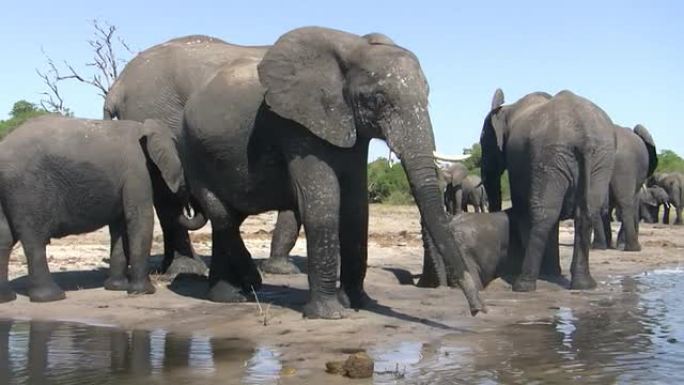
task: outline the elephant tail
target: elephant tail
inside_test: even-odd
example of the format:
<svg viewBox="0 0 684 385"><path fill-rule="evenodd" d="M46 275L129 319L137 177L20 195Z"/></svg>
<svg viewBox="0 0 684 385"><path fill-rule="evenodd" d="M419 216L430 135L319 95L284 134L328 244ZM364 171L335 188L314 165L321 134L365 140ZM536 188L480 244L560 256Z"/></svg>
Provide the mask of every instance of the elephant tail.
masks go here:
<svg viewBox="0 0 684 385"><path fill-rule="evenodd" d="M106 95L103 107L103 120L107 120L122 119L119 115L119 109L118 107L123 96L123 92L122 87L120 83L115 81L115 82L109 90Z"/></svg>
<svg viewBox="0 0 684 385"><path fill-rule="evenodd" d="M643 125L639 124L634 127L633 131L644 143L647 149L649 157L649 161L648 176L652 175L657 167L658 163L658 158L657 156L655 143L649 131L643 126Z"/></svg>

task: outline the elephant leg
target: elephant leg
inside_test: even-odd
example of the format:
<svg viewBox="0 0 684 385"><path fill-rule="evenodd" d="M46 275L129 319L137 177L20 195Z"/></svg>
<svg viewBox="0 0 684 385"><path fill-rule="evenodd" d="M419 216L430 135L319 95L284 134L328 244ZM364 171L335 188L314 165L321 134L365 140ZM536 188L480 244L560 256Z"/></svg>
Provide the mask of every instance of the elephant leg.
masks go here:
<svg viewBox="0 0 684 385"><path fill-rule="evenodd" d="M125 238L124 242L127 247L127 254L129 258L129 284L127 290L128 293L140 294L153 294L155 289L150 280L148 270L148 261L152 244L152 239L154 223L154 215L153 208L149 205L145 203L145 196L151 192L145 193L134 188L124 190L124 198Z"/></svg>
<svg viewBox="0 0 684 385"><path fill-rule="evenodd" d="M260 289L262 284L261 277L240 235L239 226L246 217L234 212L229 212L224 221L212 220L212 255L209 278L209 299L215 302L243 302L248 298L242 293Z"/></svg>
<svg viewBox="0 0 684 385"><path fill-rule="evenodd" d="M16 293L11 288L8 281L8 268L10 255L15 244L16 243L13 236L8 222L3 212L2 208L0 208L0 303L12 301L16 298Z"/></svg>
<svg viewBox="0 0 684 385"><path fill-rule="evenodd" d="M640 251L641 247L638 240L638 230L636 224L638 221L636 210L634 204L633 204L623 206L622 215L621 233L623 234L624 242L624 251ZM618 243L620 243L620 234L618 237Z"/></svg>
<svg viewBox="0 0 684 385"><path fill-rule="evenodd" d="M300 273L299 268L287 258L290 252L296 243L299 233L301 225L301 221L298 213L294 210L284 210L278 212L277 219L271 243L270 255L269 259L263 262L260 267L263 272L273 274L295 274Z"/></svg>
<svg viewBox="0 0 684 385"><path fill-rule="evenodd" d="M166 186L159 176L153 178L154 190L153 195L154 205L163 235L164 247L164 258L162 264L162 270L170 279L181 273L186 274L205 275L207 270L206 264L198 257L194 250L187 230L178 223L179 216L183 214L183 207L178 200Z"/></svg>
<svg viewBox="0 0 684 385"><path fill-rule="evenodd" d="M665 205L663 212L662 223L665 224L669 224L670 207L666 206Z"/></svg>
<svg viewBox="0 0 684 385"><path fill-rule="evenodd" d="M429 235L425 224L421 219L421 233L424 251L424 255L423 270L420 278L417 284L418 287L429 288L434 288L448 285L446 268L444 262Z"/></svg>
<svg viewBox="0 0 684 385"><path fill-rule="evenodd" d="M65 299L65 293L55 282L51 276L46 258L46 252L45 248L47 243L45 240L41 240L35 235L31 234L30 236L22 236L21 241L25 254L27 258L29 275L29 286L28 293L29 297L32 302L47 302Z"/></svg>
<svg viewBox="0 0 684 385"><path fill-rule="evenodd" d="M53 321L36 321L30 321L29 331L28 352L28 361L25 369L28 374L28 384L49 384L51 381L47 374L48 367L49 343L58 324Z"/></svg>
<svg viewBox="0 0 684 385"><path fill-rule="evenodd" d="M463 202L464 198L463 193L463 189L459 187L455 190L454 195L454 212L451 214L455 215L458 214L463 211Z"/></svg>
<svg viewBox="0 0 684 385"><path fill-rule="evenodd" d="M610 230L610 223L605 220L603 215L599 215L593 218L593 234L594 236L592 246L593 249L602 250L606 250L609 246L608 236L608 232L606 229L606 225Z"/></svg>
<svg viewBox="0 0 684 385"><path fill-rule="evenodd" d="M680 204L675 207L676 217L674 224L677 225L681 225L683 224L682 215L682 205Z"/></svg>
<svg viewBox="0 0 684 385"><path fill-rule="evenodd" d="M366 164L365 152L349 163L354 163L358 166L353 168L353 172L346 173L342 179L340 198L340 249L341 263L340 270L341 294L347 296L342 298L342 303L346 306L356 309L362 308L369 303L370 299L364 289L364 283L367 267L368 221L368 202Z"/></svg>
<svg viewBox="0 0 684 385"><path fill-rule="evenodd" d="M109 225L110 239L110 263L109 276L103 285L106 290L124 291L128 289L129 285L127 274L128 261L129 259L125 251L128 250L128 245L124 245L126 236L124 234L125 226L122 218Z"/></svg>
<svg viewBox="0 0 684 385"><path fill-rule="evenodd" d="M536 290L536 281L540 272L541 263L547 246L547 242L551 231L558 223L565 195L569 184L563 173L559 170L549 169L544 165L539 165L532 170L532 190L529 207L531 224L520 274L513 284L513 291L524 292Z"/></svg>
<svg viewBox="0 0 684 385"><path fill-rule="evenodd" d="M551 230L546 245L544 256L541 266L541 274L548 277L557 277L561 276L562 272L560 265L559 248L559 224L557 221Z"/></svg>
<svg viewBox="0 0 684 385"><path fill-rule="evenodd" d="M330 319L343 318L344 308L337 295L337 276L340 257L340 187L337 175L330 165L320 158L315 156L293 157L289 162L288 167L294 183L300 213L307 238L307 253L308 275L310 294L309 302L305 305L303 311L305 317Z"/></svg>

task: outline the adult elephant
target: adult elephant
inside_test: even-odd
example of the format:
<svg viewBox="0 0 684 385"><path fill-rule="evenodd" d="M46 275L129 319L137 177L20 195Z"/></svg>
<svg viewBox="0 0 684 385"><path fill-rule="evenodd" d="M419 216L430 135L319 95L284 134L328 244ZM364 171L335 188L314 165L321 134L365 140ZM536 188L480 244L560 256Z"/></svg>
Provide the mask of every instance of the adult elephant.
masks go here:
<svg viewBox="0 0 684 385"><path fill-rule="evenodd" d="M443 189L444 203L448 212L453 215L461 212L464 198L463 184L468 174L468 170L466 166L459 162L454 162L448 166L440 169L440 179L443 184ZM452 159L443 156L436 155L436 160Z"/></svg>
<svg viewBox="0 0 684 385"><path fill-rule="evenodd" d="M658 214L661 205L666 209L670 207L668 194L664 189L658 186L652 186L650 187L642 186L638 195L640 219L647 223L658 223Z"/></svg>
<svg viewBox="0 0 684 385"><path fill-rule="evenodd" d="M650 186L658 186L664 189L668 194L670 205L675 207L676 213L675 225L682 225L682 211L684 203L684 175L677 172L673 172L671 173L656 173L649 179L648 184ZM670 207L665 206L662 220L664 224L669 224L669 219Z"/></svg>
<svg viewBox="0 0 684 385"><path fill-rule="evenodd" d="M368 226L367 161L368 146L371 138L383 138L403 164L424 224L441 255L439 263L445 266L450 279L463 289L473 315L483 309L479 293L448 228L449 220L442 206L436 167L433 160L434 138L427 108L428 86L416 56L379 33L362 36L318 27L306 27L287 32L273 46L257 48L233 46L234 55L240 59L222 67L208 83L187 101L182 140L184 161L190 186L204 213L212 222L213 238L209 298L215 301L244 301L240 288L246 285L241 272L250 270L253 263L240 235L239 226L247 216L270 210L297 210L306 230L310 297L303 310L306 317L337 318L342 315L343 303L358 309L367 298L363 284L366 271ZM339 266L341 290L336 289Z"/></svg>
<svg viewBox="0 0 684 385"><path fill-rule="evenodd" d="M486 201L487 197L481 178L475 175L468 175L463 183L463 199L461 207L462 211L467 212L468 210L467 205L472 205L476 213L484 212L487 205Z"/></svg>
<svg viewBox="0 0 684 385"><path fill-rule="evenodd" d="M611 247L612 241L609 213L615 207L620 213L621 226L618 238L618 245L624 240L624 251L640 251L641 247L638 241L639 205L638 194L641 187L647 178L651 176L657 167L658 161L656 147L652 137L646 128L639 124L632 130L626 127L614 126L617 142L617 148L613 173L610 181L608 193L608 210L603 210L600 217L594 222L594 249L604 249Z"/></svg>
<svg viewBox="0 0 684 385"><path fill-rule="evenodd" d="M513 291L534 291L543 258L550 272L559 274L558 251L558 220L573 218L575 228L571 289L592 289L597 285L590 274L588 258L593 217L597 217L612 175L616 146L615 132L610 118L598 107L589 101L568 91L562 91L554 96L542 92L530 93L511 105L504 105L504 94L499 88L494 95L490 112L485 119L480 140L482 148L482 176L491 211L501 211L501 175L506 168L509 173L512 206L521 223L521 237L525 250L521 273L513 284Z"/></svg>
<svg viewBox="0 0 684 385"><path fill-rule="evenodd" d="M225 66L244 60L259 59L263 53L264 47L246 47L237 54L234 45L214 37L199 35L193 35L173 39L143 51L127 64L108 94L103 107L104 118L140 121L155 119L164 123L176 138L181 134L183 112L186 102ZM177 219L183 208L166 187L155 186L154 204L162 228L164 241L164 255L163 270L172 276L180 272L202 274L206 271L206 266L195 254L186 229L177 224ZM287 257L296 241L300 226L299 218L294 211L279 212L272 242L270 260L261 266L264 271L275 273L289 273L298 271ZM258 286L258 274L255 270L253 283ZM187 227L198 227L202 222L195 221Z"/></svg>

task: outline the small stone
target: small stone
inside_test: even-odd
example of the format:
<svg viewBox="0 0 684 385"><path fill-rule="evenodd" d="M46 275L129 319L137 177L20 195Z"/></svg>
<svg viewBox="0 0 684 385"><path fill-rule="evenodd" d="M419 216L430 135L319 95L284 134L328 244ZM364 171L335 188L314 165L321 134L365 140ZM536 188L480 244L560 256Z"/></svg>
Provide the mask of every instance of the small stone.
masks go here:
<svg viewBox="0 0 684 385"><path fill-rule="evenodd" d="M330 374L344 374L344 369L343 367L345 363L341 361L328 361L330 362L326 362L326 372Z"/></svg>
<svg viewBox="0 0 684 385"><path fill-rule="evenodd" d="M374 363L373 359L364 352L360 352L349 356L349 357L344 364L343 367L346 376L350 378L369 378L373 376L374 368Z"/></svg>
<svg viewBox="0 0 684 385"><path fill-rule="evenodd" d="M675 338L668 338L667 341L668 343L672 343L673 344L678 342L679 341Z"/></svg>
<svg viewBox="0 0 684 385"><path fill-rule="evenodd" d="M280 375L283 376L291 376L296 374L296 369L291 367L282 367L280 371Z"/></svg>

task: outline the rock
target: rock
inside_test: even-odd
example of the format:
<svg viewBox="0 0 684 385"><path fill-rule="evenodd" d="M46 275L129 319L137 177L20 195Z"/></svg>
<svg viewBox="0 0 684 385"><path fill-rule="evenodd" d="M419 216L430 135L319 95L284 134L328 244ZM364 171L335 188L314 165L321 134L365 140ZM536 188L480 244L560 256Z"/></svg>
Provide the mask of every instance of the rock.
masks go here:
<svg viewBox="0 0 684 385"><path fill-rule="evenodd" d="M364 352L360 352L349 356L345 362L343 366L344 371L346 376L350 378L369 378L373 376L374 368L374 363L373 359Z"/></svg>

